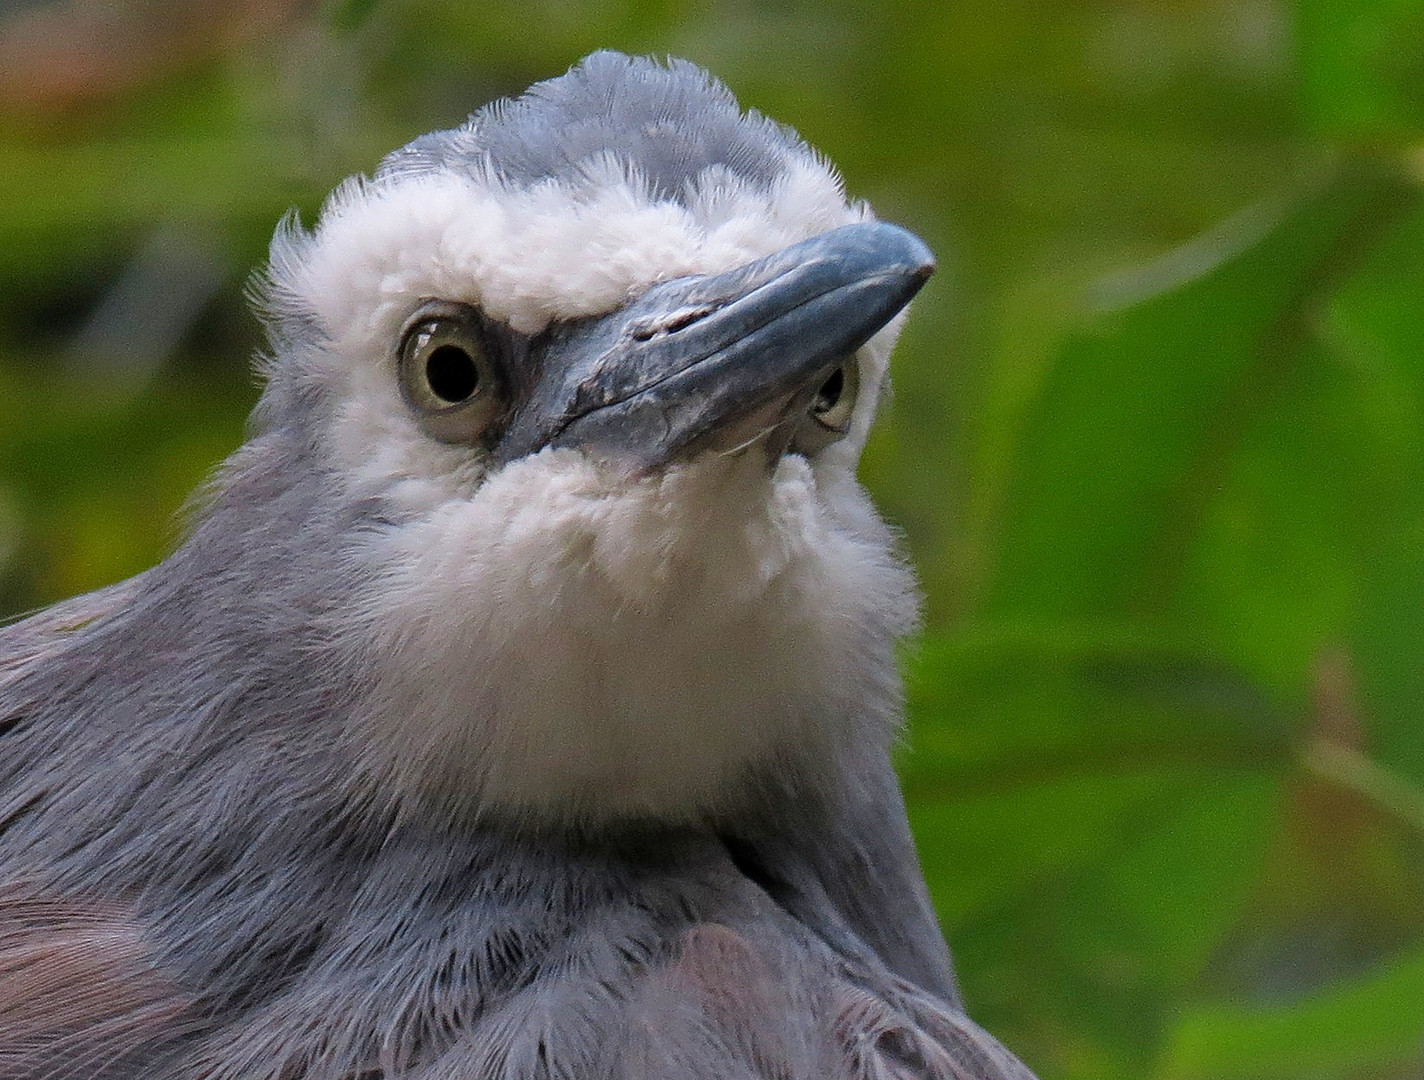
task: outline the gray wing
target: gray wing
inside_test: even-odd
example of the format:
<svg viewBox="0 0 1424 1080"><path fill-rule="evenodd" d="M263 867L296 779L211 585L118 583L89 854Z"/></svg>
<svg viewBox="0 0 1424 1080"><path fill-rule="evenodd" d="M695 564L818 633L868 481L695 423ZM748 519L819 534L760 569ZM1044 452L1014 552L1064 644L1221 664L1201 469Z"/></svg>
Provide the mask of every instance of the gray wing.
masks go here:
<svg viewBox="0 0 1424 1080"><path fill-rule="evenodd" d="M191 1030L194 1002L155 964L149 934L138 918L119 903L63 894L34 881L0 876L0 1080L121 1080L142 1075L153 1056ZM36 665L41 665L81 629L124 608L139 588L139 577L75 598L0 629L0 690ZM0 836L26 812L34 795L22 797L16 806L0 792ZM0 716L0 737L13 722L23 718Z"/></svg>

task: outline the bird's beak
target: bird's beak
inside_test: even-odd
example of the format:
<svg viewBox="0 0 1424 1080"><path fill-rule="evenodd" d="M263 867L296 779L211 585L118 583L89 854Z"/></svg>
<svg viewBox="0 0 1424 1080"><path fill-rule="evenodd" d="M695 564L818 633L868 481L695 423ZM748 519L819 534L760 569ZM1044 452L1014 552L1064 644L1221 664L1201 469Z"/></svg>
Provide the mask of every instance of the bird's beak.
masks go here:
<svg viewBox="0 0 1424 1080"><path fill-rule="evenodd" d="M578 447L652 469L710 446L735 445L748 428L771 430L809 406L818 386L906 305L934 269L933 257L923 242L902 228L884 223L863 223L837 228L725 273L681 278L656 285L633 302L607 315L558 325L534 343L533 363L539 374L495 450L504 463L546 447Z"/></svg>

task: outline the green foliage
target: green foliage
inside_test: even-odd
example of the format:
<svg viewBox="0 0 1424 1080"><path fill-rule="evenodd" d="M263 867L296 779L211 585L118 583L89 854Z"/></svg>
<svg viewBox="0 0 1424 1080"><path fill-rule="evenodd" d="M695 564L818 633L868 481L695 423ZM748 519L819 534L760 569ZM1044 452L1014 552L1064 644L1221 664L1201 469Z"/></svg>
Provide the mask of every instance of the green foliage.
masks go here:
<svg viewBox="0 0 1424 1080"><path fill-rule="evenodd" d="M239 362L259 337L240 307L241 286L279 213L294 204L310 217L325 190L391 147L603 47L686 55L718 71L748 103L794 125L844 167L850 189L927 237L942 258L897 355L897 393L863 475L904 532L927 589L928 632L906 655L911 720L902 772L930 883L975 1013L1049 1080L1080 1078L1394 1080L1424 1070L1424 143L1424 4L1416 0L1194 0L727 4L337 0L217 52L183 39L162 62L55 103L0 92L0 377L0 597L11 611L105 583L162 557L182 497L237 440L254 393ZM214 280L156 369L115 299L177 235ZM148 17L179 0L144 0Z"/></svg>
<svg viewBox="0 0 1424 1080"><path fill-rule="evenodd" d="M370 18L378 5L379 0L340 0L340 2L331 5L329 15L331 24L339 30L350 31L357 29Z"/></svg>
<svg viewBox="0 0 1424 1080"><path fill-rule="evenodd" d="M1301 101L1310 123L1325 134L1353 139L1374 138L1389 141L1420 135L1424 119L1424 4L1416 0L1303 0L1299 5Z"/></svg>
<svg viewBox="0 0 1424 1080"><path fill-rule="evenodd" d="M1288 1007L1197 1006L1187 1010L1174 1027L1162 1074L1168 1077L1262 1078L1352 1074L1373 1066L1401 1066L1417 1059L1419 1051L1420 1002L1424 1000L1424 950L1386 962L1365 977L1350 979Z"/></svg>

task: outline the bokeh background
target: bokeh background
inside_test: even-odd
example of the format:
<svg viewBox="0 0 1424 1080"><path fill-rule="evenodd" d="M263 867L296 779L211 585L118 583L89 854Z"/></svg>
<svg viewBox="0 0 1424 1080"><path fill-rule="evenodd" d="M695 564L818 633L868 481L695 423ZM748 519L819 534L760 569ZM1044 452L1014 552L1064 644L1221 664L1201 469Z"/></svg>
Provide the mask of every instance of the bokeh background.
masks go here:
<svg viewBox="0 0 1424 1080"><path fill-rule="evenodd" d="M842 166L851 190L931 241L943 268L919 299L896 362L897 393L864 464L864 478L904 533L927 590L927 633L906 654L912 720L902 770L930 882L974 1013L1047 1079L1424 1078L1424 0L885 0L865 3L380 0L13 0L0 6L0 607L12 613L137 572L172 547L185 494L237 443L256 390L246 362L261 336L242 295L276 219L292 205L309 221L331 185L409 139L605 47L690 57L722 75L745 102L795 126Z"/></svg>

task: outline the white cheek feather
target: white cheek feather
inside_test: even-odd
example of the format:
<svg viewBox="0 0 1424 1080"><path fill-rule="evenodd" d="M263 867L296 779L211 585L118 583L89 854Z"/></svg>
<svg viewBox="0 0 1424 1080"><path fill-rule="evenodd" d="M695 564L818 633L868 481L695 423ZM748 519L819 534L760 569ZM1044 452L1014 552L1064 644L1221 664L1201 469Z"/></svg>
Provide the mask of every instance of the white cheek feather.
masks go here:
<svg viewBox="0 0 1424 1080"><path fill-rule="evenodd" d="M804 458L787 457L770 476L758 454L676 467L661 476L633 479L565 449L543 452L496 473L470 500L450 503L418 524L381 536L370 556L387 570L354 618L364 627L362 652L354 657L380 690L374 712L356 719L352 734L380 788L407 796L505 810L536 818L696 814L736 800L737 780L749 766L785 757L822 759L858 725L886 726L895 702L886 701L881 717L868 689L883 681L892 638L913 624L916 602L907 569L892 556L870 513L834 514Z"/></svg>

